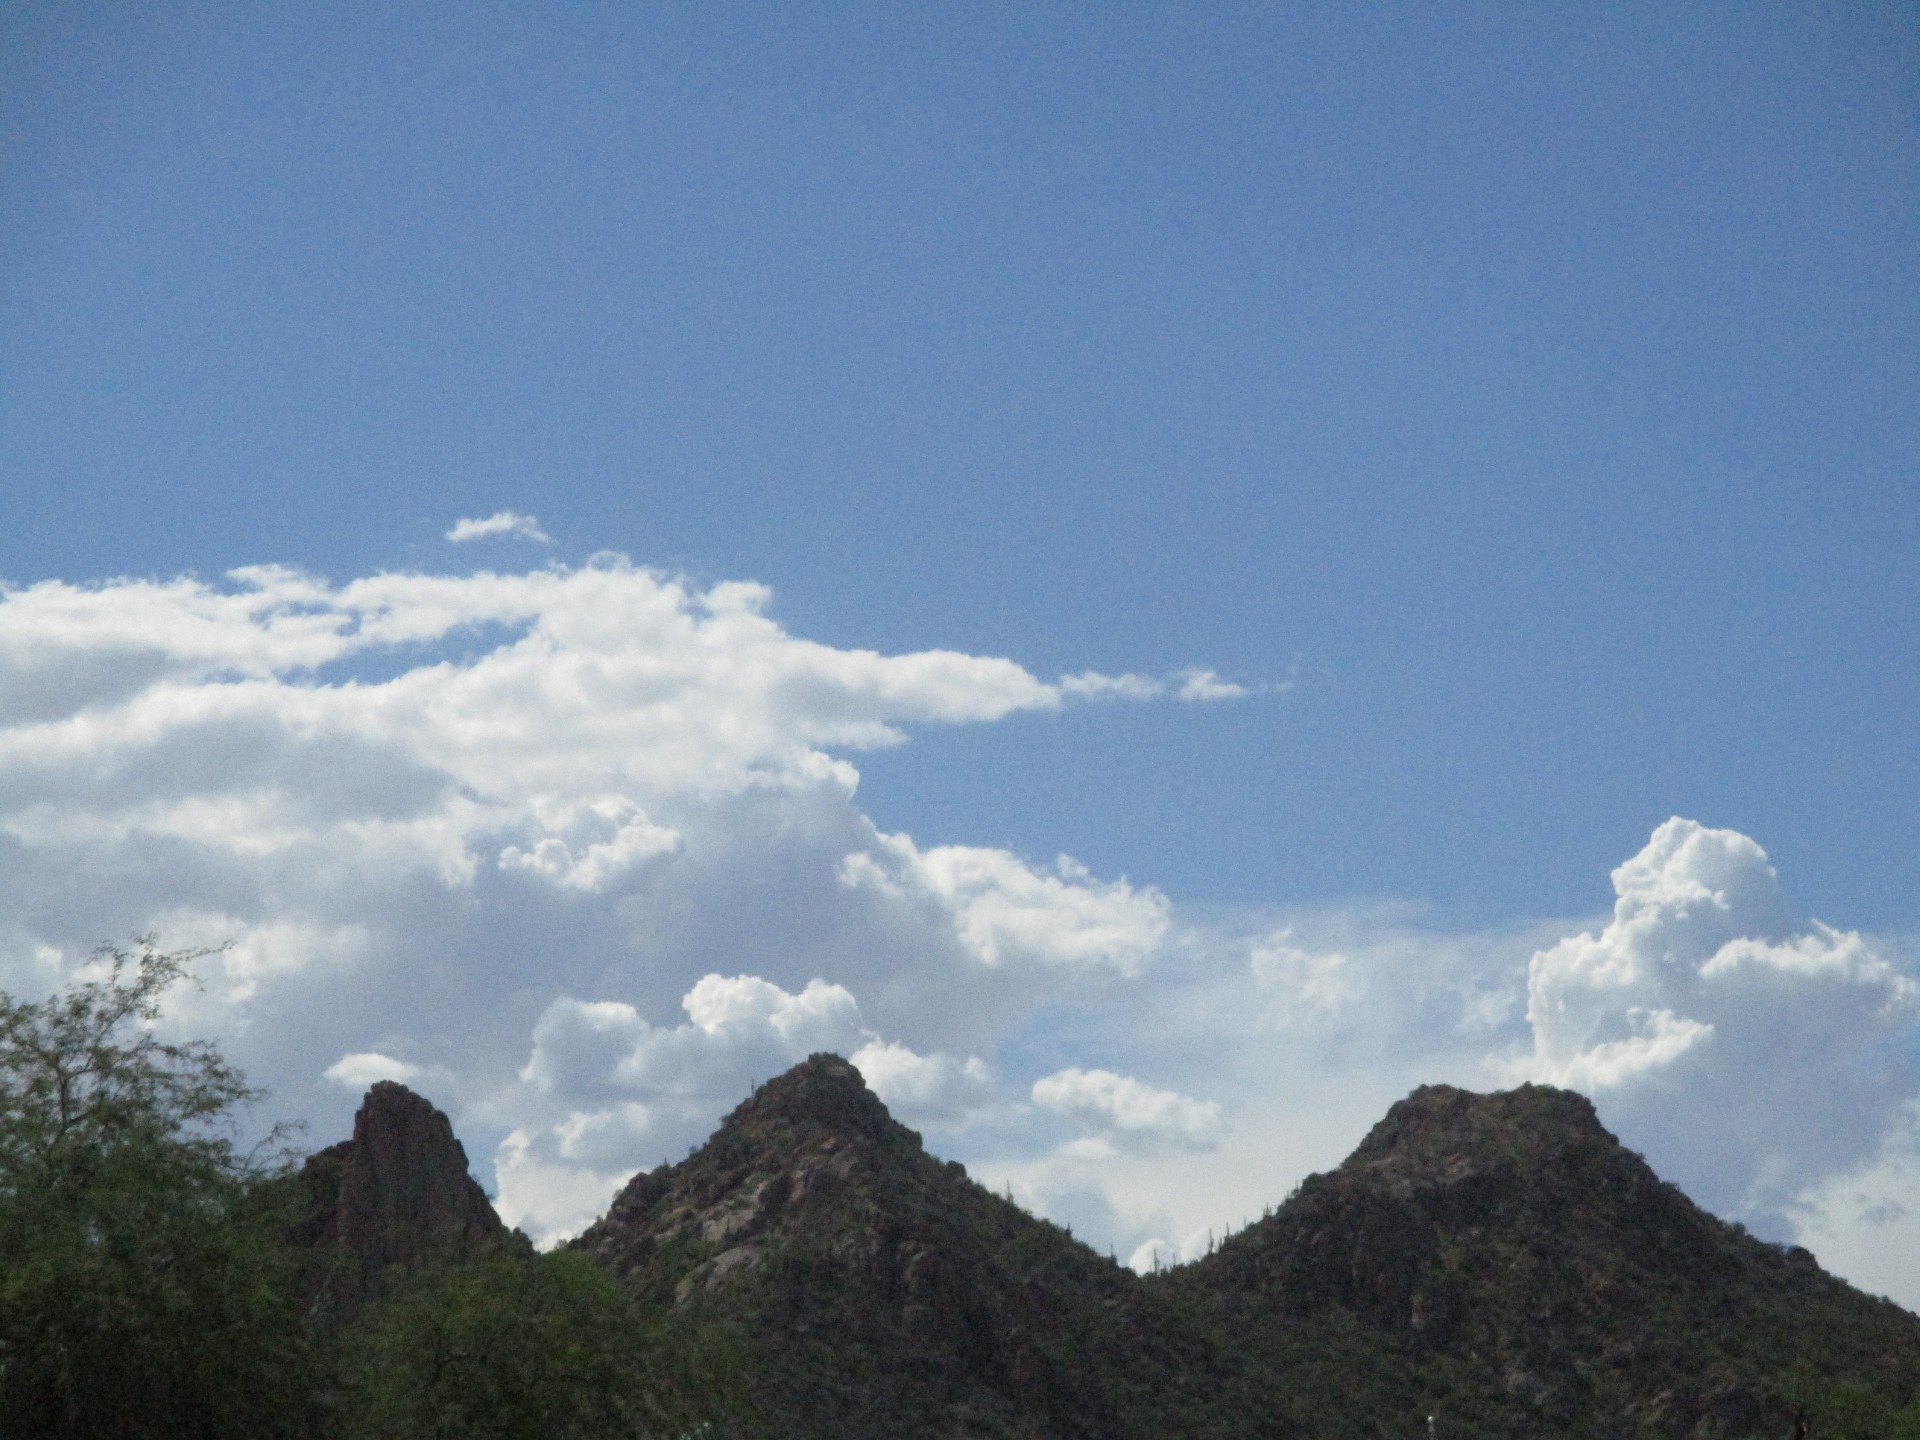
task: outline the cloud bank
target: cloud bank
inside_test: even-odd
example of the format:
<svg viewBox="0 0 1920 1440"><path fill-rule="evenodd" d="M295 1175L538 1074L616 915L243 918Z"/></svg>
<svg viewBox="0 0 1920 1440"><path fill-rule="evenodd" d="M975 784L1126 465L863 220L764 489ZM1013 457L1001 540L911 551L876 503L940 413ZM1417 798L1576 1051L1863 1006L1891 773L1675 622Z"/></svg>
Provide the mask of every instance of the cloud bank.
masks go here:
<svg viewBox="0 0 1920 1440"><path fill-rule="evenodd" d="M339 586L276 566L239 569L221 586L190 580L33 585L0 600L0 980L44 987L102 936L157 930L169 944L233 942L205 965L205 991L183 998L180 1023L210 1025L283 1099L317 1114L371 1080L431 1077L465 1119L499 1133L496 1180L507 1216L552 1235L587 1220L622 1176L692 1144L747 1087L820 1048L852 1054L903 1116L957 1123L996 1100L983 1048L1042 1004L1139 973L1168 927L1159 892L1093 876L1066 856L1039 867L1007 851L880 834L856 808L854 754L903 742L909 725L979 723L1080 699L1136 699L1130 685L1048 684L1007 660L936 651L891 656L827 647L789 634L765 614L769 592L740 581L703 589L612 557L520 574L379 575ZM525 530L507 514L456 527L456 536Z"/></svg>
<svg viewBox="0 0 1920 1440"><path fill-rule="evenodd" d="M203 989L178 994L167 1024L211 1035L321 1141L342 1131L361 1086L388 1077L419 1085L450 1110L507 1218L551 1239L591 1220L626 1174L681 1155L754 1086L817 1048L847 1053L898 1115L985 1180L1142 1265L1191 1253L1341 1157L1393 1099L1427 1080L1488 1088L1531 1078L1585 1089L1621 1136L1705 1202L1779 1237L1798 1236L1869 1285L1920 1301L1920 1275L1872 1258L1920 1215L1916 992L1900 947L1801 916L1753 839L1672 818L1615 871L1611 915L1521 921L1498 931L1456 931L1409 904L1271 905L1224 914L1182 904L1148 882L969 841L881 832L858 805L858 757L917 730L1093 704L1260 702L1211 671L1041 679L1012 660L935 650L893 655L825 646L785 630L759 584L691 582L605 556L518 573L383 574L336 584L278 566L249 566L223 580L50 582L0 593L0 987L44 994L103 938L155 931L169 947L233 942L200 965ZM468 533L521 534L508 511Z"/></svg>

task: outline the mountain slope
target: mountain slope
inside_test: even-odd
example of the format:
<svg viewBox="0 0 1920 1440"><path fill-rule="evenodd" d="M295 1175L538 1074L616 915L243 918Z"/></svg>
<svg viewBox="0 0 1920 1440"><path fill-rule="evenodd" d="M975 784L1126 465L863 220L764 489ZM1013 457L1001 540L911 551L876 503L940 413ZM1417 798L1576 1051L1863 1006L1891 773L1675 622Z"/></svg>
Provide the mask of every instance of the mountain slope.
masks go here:
<svg viewBox="0 0 1920 1440"><path fill-rule="evenodd" d="M894 1122L849 1063L818 1054L759 1090L687 1161L636 1177L578 1243L661 1304L731 1319L750 1339L759 1404L781 1436L929 1436L1110 1437L1218 1434L1210 1392L1232 1364L1211 1328L1110 1260L972 1183L961 1167L928 1156L914 1132Z"/></svg>
<svg viewBox="0 0 1920 1440"><path fill-rule="evenodd" d="M1606 1132L1583 1096L1539 1086L1485 1096L1436 1085L1400 1101L1335 1172L1312 1177L1275 1213L1170 1278L1173 1285L1216 1300L1233 1329L1249 1338L1249 1363L1285 1370L1303 1383L1322 1351L1340 1348L1369 1365L1369 1408L1397 1434L1432 1413L1438 1430L1486 1435L1793 1434L1798 1412L1827 1380L1843 1376L1900 1405L1920 1388L1920 1319L1826 1275L1807 1251L1767 1245L1705 1213ZM1312 1405L1313 1384L1296 1383L1297 1416L1320 1433L1370 1433L1343 1399Z"/></svg>
<svg viewBox="0 0 1920 1440"><path fill-rule="evenodd" d="M1309 1178L1278 1210L1191 1266L1139 1278L928 1155L840 1058L820 1054L758 1090L687 1160L635 1178L578 1243L629 1282L670 1328L721 1325L744 1347L738 1370L759 1420L741 1428L771 1437L1381 1437L1426 1434L1483 1436L1791 1436L1811 1416L1814 1435L1892 1435L1886 1417L1920 1392L1920 1319L1826 1275L1806 1252L1767 1245L1701 1211L1606 1132L1583 1097L1538 1086L1488 1096L1427 1086L1394 1107L1338 1170ZM1858 1425L1834 1426L1834 1395L1849 1396Z"/></svg>

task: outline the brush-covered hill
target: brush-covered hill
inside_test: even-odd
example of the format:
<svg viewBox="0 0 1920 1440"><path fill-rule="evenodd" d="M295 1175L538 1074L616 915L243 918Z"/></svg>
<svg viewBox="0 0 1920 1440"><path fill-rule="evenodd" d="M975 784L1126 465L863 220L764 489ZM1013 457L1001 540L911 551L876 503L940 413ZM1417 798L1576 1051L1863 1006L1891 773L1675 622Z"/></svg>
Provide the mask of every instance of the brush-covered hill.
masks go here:
<svg viewBox="0 0 1920 1440"><path fill-rule="evenodd" d="M723 1317L742 1337L752 1357L745 1376L768 1433L788 1437L1126 1437L1220 1434L1215 1394L1233 1359L1209 1320L1210 1303L1152 1291L1129 1271L969 1180L961 1167L927 1155L916 1133L895 1122L845 1059L818 1055L760 1088L686 1161L635 1177L578 1243L660 1306L683 1307L691 1320Z"/></svg>
<svg viewBox="0 0 1920 1440"><path fill-rule="evenodd" d="M1290 1376L1294 1415L1317 1434L1407 1433L1416 1416L1433 1415L1439 1433L1494 1436L1789 1435L1841 1395L1864 1422L1873 1409L1905 1405L1920 1389L1920 1318L1825 1274L1806 1250L1768 1245L1704 1212L1604 1129L1584 1096L1536 1085L1487 1096L1435 1085L1398 1102L1338 1170L1309 1178L1277 1212L1168 1278L1170 1286L1214 1299L1251 1365Z"/></svg>
<svg viewBox="0 0 1920 1440"><path fill-rule="evenodd" d="M1538 1086L1490 1096L1428 1086L1394 1107L1338 1170L1310 1178L1279 1209L1196 1264L1141 1278L932 1158L839 1057L818 1055L759 1089L687 1160L636 1177L577 1244L629 1282L647 1306L694 1324L725 1325L741 1342L748 1432L791 1437L1402 1436L1426 1433L1495 1436L1794 1436L1811 1417L1814 1434L1896 1434L1892 1411L1920 1394L1920 1319L1826 1275L1806 1252L1767 1245L1701 1211L1606 1132L1583 1097Z"/></svg>

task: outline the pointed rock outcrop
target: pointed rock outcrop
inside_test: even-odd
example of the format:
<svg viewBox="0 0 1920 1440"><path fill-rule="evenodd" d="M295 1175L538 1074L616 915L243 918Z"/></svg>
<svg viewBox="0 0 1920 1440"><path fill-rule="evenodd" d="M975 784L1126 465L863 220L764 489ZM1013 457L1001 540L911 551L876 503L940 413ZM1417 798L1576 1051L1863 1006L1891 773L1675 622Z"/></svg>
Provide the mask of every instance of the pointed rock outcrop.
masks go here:
<svg viewBox="0 0 1920 1440"><path fill-rule="evenodd" d="M391 1267L410 1268L430 1259L462 1260L507 1232L486 1195L469 1172L467 1157L446 1115L418 1094L395 1082L381 1080L370 1089L356 1115L352 1138L313 1154L300 1174L310 1214L296 1232L296 1241L315 1250L318 1292L343 1316L349 1316L379 1291L381 1274Z"/></svg>

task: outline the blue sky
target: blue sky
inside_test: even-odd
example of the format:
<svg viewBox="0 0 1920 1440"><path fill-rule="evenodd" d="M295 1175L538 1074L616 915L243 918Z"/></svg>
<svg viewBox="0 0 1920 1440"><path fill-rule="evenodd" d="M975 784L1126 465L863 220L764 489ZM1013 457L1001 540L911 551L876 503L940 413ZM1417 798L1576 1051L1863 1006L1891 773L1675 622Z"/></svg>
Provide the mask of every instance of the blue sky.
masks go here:
<svg viewBox="0 0 1920 1440"><path fill-rule="evenodd" d="M505 603L459 591L463 625L306 662L249 648L267 610L227 613L220 642L184 639L238 566L283 565L332 583L271 613L364 617L343 588L379 574L572 573L602 551L683 579L687 617L720 581L770 586L755 643L813 675L802 699L702 680L685 711L709 729L751 712L770 737L741 772L825 784L792 745L857 769L857 790L770 820L795 876L835 848L879 858L814 891L711 873L672 902L726 907L747 931L691 940L578 858L594 843L638 873L733 851L742 814L652 776L526 781L507 854L562 843L574 868L531 868L579 902L551 913L476 879L473 903L537 954L568 943L600 959L539 983L502 958L515 1002L474 1030L475 999L393 971L417 1018L331 1044L439 1076L473 1149L652 1100L568 1101L543 1119L448 1057L475 1036L576 1035L554 1003L623 1004L658 1030L702 973L843 985L875 1040L962 1067L922 1077L950 1149L1127 1246L1224 1215L1205 1194L1148 1201L1172 1154L1220 1156L1210 1186L1272 1196L1358 1139L1359 1110L1424 1077L1491 1084L1527 1050L1541 1078L1584 1079L1623 1127L1639 1102L1519 1012L1552 991L1559 940L1603 931L1620 867L1673 815L1759 845L1793 920L1748 926L1772 945L1818 918L1909 975L1920 933L1920 564L1920 11L1912 6L670 7L666 6L11 7L0 19L0 553L18 676L126 672L34 721L85 726L158 675L202 698L271 678L282 727L317 685L425 683L435 659L477 665L545 625L611 664L562 614L661 603L645 570L591 602L579 585ZM906 999L920 972L833 905L913 888L952 910L964 962L983 964L976 899L1016 891L1137 927L1101 964L1204 1032L1216 973L1369 1012L1314 959L1447 954L1453 994L1514 993L1480 1039L1431 1013L1361 1024L1299 1073L1217 1056L1143 1038L1146 999L1030 986L976 1033L944 1032ZM272 1061L259 977L322 962L262 959L302 926L367 926L366 956L401 955L430 914L168 865L122 848L146 820L49 838L40 732L18 731L0 862L14 896L54 850L142 883L19 906L9 973L59 972L101 936L174 914L177 931L256 947L213 1022ZM1877 1042L1897 1072L1879 1131L1769 1199L1732 1158L1711 1201L1814 1236L1806 1194L1890 1160L1899 1099L1920 1092L1910 1026ZM1310 1143L1234 1149L1276 1086L1348 1088L1349 1069L1378 1077ZM333 1125L352 1098L313 1066L269 1075L287 1105ZM1089 672L1152 677L1162 695L1103 703L1019 688ZM380 743L465 777L426 709ZM205 593L98 588L91 620L47 587L195 575ZM299 765L245 728L203 741L232 768ZM532 515L549 539L445 540L456 519ZM861 669L860 652L973 656L947 678ZM184 787L179 753L149 746L95 768ZM1249 691L1204 704L1172 698L1192 669ZM1107 1128L1043 1153L1033 1116ZM637 1120L620 1164L651 1163L665 1133ZM1409 1047L1405 1068L1359 1058L1362 1033ZM1732 1034L1672 994L1643 1010ZM1676 839L1662 884L1713 869ZM1116 1075L1178 1104L1040 1072ZM846 705L906 738L893 746L847 728ZM115 629L177 613L180 628L128 642ZM327 774L387 775L358 751ZM1140 1173L1097 1170L1103 1142Z"/></svg>

